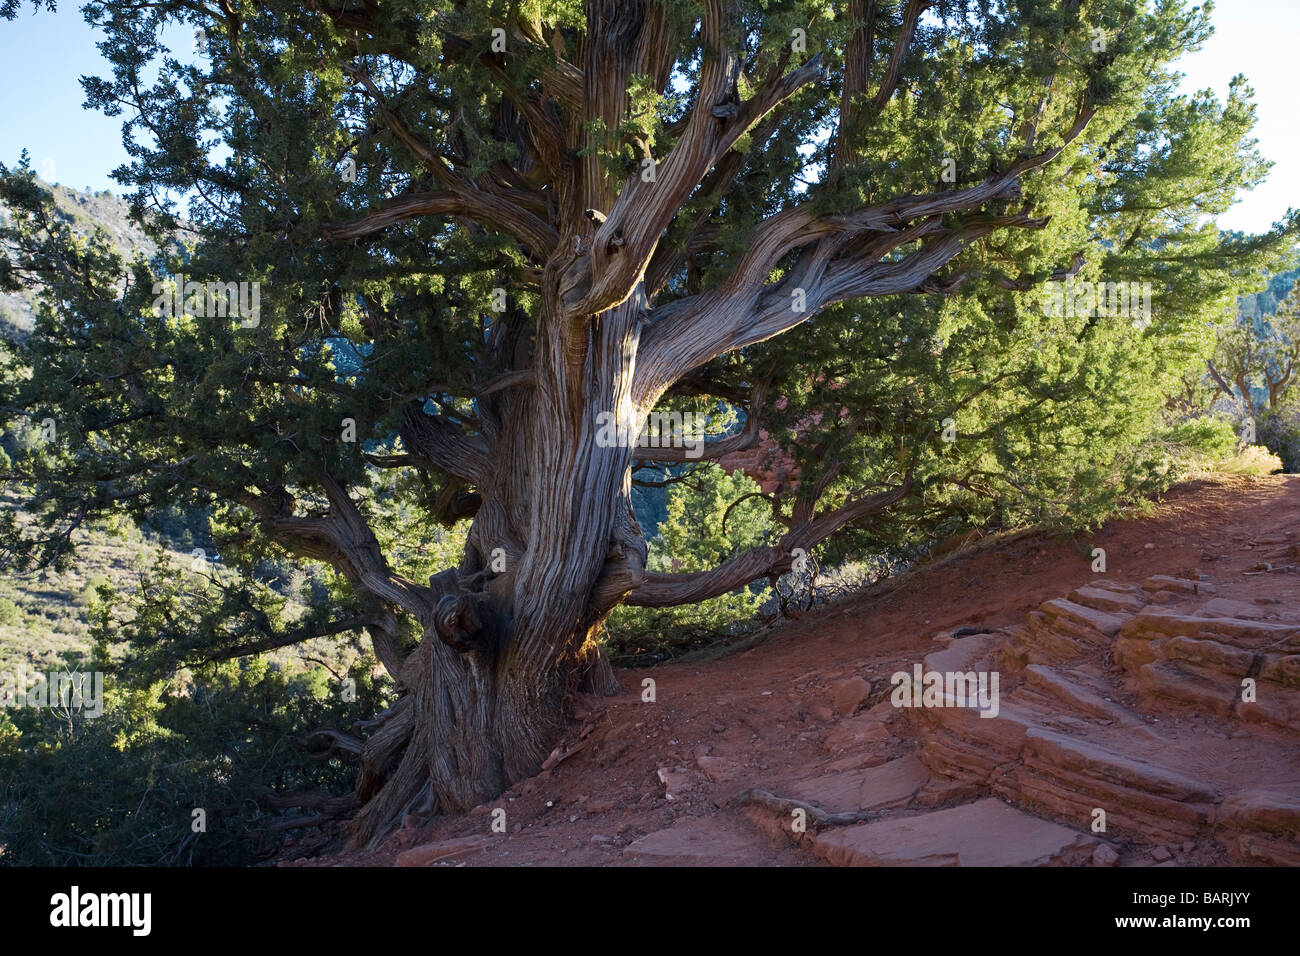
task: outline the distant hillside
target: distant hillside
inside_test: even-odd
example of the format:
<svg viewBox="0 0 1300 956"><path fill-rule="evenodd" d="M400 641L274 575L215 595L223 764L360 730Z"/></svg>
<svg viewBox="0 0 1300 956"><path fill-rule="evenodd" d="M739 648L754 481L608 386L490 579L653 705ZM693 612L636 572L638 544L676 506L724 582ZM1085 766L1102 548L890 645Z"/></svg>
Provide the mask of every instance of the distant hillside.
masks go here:
<svg viewBox="0 0 1300 956"><path fill-rule="evenodd" d="M131 593L138 588L140 574L151 564L160 542L147 542L136 529L124 526L115 532L99 529L76 532L77 560L65 571L49 569L25 575L0 577L0 674L20 664L41 670L71 665L83 660L90 650L91 640L87 612L98 584L111 584L118 593ZM188 567L189 556L170 552L179 569Z"/></svg>
<svg viewBox="0 0 1300 956"><path fill-rule="evenodd" d="M1238 310L1240 315L1258 322L1262 317L1273 315L1278 305L1288 294L1300 278L1300 269L1294 269L1271 276L1266 287L1258 292L1241 296L1238 301Z"/></svg>
<svg viewBox="0 0 1300 956"><path fill-rule="evenodd" d="M137 593L143 577L162 551L180 576L195 573L195 546L201 542L210 561L214 551L206 534L190 534L175 514L157 521L165 530L148 527L142 530L127 521L101 521L73 533L77 557L64 570L51 567L23 574L8 572L0 576L0 676L21 665L36 671L79 665L87 659L93 646L89 613L98 585L109 585L120 597ZM314 657L338 662L350 660L356 653L332 638L323 638L295 647L272 651L269 655L277 664ZM288 612L295 615L307 610L296 598L305 575L286 564L263 563L260 578L289 599ZM27 513L16 507L11 495L0 496L0 508L13 510L22 524L32 520ZM214 562L198 569L231 582L235 574Z"/></svg>
<svg viewBox="0 0 1300 956"><path fill-rule="evenodd" d="M60 213L78 235L91 235L96 227L102 228L122 254L128 259L138 252L149 258L157 251L157 246L130 220L128 204L107 190L100 192L74 190L57 184L44 184L53 194L55 203ZM0 335L9 337L26 335L33 327L35 295L28 290L21 293L0 293ZM0 206L0 218L6 217L6 211Z"/></svg>

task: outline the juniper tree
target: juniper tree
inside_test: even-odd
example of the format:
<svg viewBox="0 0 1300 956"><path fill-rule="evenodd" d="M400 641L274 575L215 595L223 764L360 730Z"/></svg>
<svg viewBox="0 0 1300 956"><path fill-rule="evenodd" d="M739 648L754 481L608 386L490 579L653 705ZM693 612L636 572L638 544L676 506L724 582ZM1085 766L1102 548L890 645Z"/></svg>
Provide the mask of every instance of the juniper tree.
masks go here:
<svg viewBox="0 0 1300 956"><path fill-rule="evenodd" d="M381 836L412 806L465 811L536 771L556 744L570 694L614 686L594 635L613 607L694 603L790 570L798 556L836 541L875 546L958 524L1070 515L1088 520L1150 482L1163 386L1206 354L1204 315L1275 258L1294 222L1258 238L1223 240L1208 221L1267 168L1252 146L1250 92L1238 84L1227 101L1176 96L1171 62L1207 35L1208 13L1165 0L1057 2L562 0L553 3L336 0L194 3L88 3L112 74L84 80L89 105L123 118L129 162L114 174L158 239L182 238L159 262L123 264L102 241L76 239L49 211L27 169L5 170L7 283L40 282L47 298L33 334L10 362L6 406L59 424L57 440L16 461L7 478L44 522L38 535L11 522L7 539L14 560L66 560L71 530L94 517L187 504L208 510L226 562L249 583L208 592L200 606L138 607L135 638L177 661L238 655L363 629L401 696L365 739L339 739L361 757L355 841ZM765 499L772 517L768 539L702 571L647 571L648 543L631 507L634 472L688 462L692 450L600 439L610 420L634 437L650 412L732 411L733 430L710 437L700 468L770 428L799 466L799 481ZM1152 283L1149 322L1087 308L1055 316L1041 304L1045 286L1066 281ZM296 619L274 608L252 570L268 554L325 566L332 596ZM464 529L464 550L445 568L428 566L439 526ZM207 283L247 283L243 311ZM198 53L168 51L165 40L196 31Z"/></svg>

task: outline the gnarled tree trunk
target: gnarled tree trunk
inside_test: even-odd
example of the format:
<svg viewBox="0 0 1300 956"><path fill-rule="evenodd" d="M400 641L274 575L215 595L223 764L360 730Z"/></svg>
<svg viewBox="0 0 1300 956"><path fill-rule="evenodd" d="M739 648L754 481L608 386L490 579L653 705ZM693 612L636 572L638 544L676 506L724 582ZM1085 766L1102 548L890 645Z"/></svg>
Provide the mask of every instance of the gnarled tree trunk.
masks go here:
<svg viewBox="0 0 1300 956"><path fill-rule="evenodd" d="M402 463L451 478L438 499L449 515L474 515L461 566L421 585L393 576L344 491L325 481L332 508L326 519L296 519L265 497L249 502L301 553L329 560L371 597L404 610L424 625L424 641L398 669L405 696L365 747L354 843L382 836L409 808L467 810L538 770L562 731L564 702L585 676L604 678L591 632L615 604L666 606L700 601L790 569L793 558L848 524L892 505L911 491L913 466L903 462L898 486L817 512L818 501L837 469L792 505L782 538L697 574L646 574L646 544L630 505L630 469L636 459L675 460L631 448L645 416L669 389L713 359L788 331L828 304L865 296L952 290L964 279L939 273L966 245L1001 229L1043 227L1047 221L1005 209L1019 194L1019 178L1053 160L1082 131L1096 110L1081 99L1063 143L1034 153L1034 131L1010 167L971 184L828 213L798 201L760 222L724 277L704 290L693 283L652 307L675 274L694 274L690 242L662 243L674 223L698 231L744 167L741 138L769 139L791 97L827 76L819 55L792 62L792 51L758 55L742 91L742 27L726 0L705 0L694 39L703 49L693 103L673 129L663 156L624 129L634 77L651 77L656 90L667 90L686 28L663 3L586 0L586 28L571 65L559 54L530 87L520 87L506 68L512 54L481 53L469 37L447 37L455 56L471 59L501 84L500 126L525 162L503 182L471 181L409 129L362 66L346 70L374 99L381 123L417 158L438 188L404 194L350 222L329 223L321 231L327 241L351 241L423 215L449 215L512 236L529 265L524 279L538 304L534 315L504 314L490 324L484 369L496 376L476 392L474 430L413 405L404 418ZM845 68L844 99L858 103L840 116L833 166L856 165L852 142L869 81L875 4L858 5L852 60ZM892 98L925 0L909 0L873 109ZM643 156L632 174L612 174L605 161L630 144ZM539 31L519 20L510 41L535 52L544 42ZM336 15L340 28L373 30L372 13ZM599 439L610 419L627 430L619 442ZM765 384L754 381L750 404L755 426ZM740 446L719 441L714 453Z"/></svg>
<svg viewBox="0 0 1300 956"><path fill-rule="evenodd" d="M479 499L462 568L436 577L431 583L439 595L426 619L424 639L402 666L401 679L407 693L385 728L367 742L359 796L367 802L354 824L354 844L381 836L412 809L466 811L538 771L562 732L565 702L585 679L597 691L617 687L591 634L611 607L644 579L645 542L633 514L630 495L631 447L600 440L604 414L630 425L640 420L632 401L632 370L645 301L638 293L589 322L544 321L534 346L535 386L510 390L489 409L496 431L494 451L475 484ZM418 418L405 437L418 450L421 446Z"/></svg>

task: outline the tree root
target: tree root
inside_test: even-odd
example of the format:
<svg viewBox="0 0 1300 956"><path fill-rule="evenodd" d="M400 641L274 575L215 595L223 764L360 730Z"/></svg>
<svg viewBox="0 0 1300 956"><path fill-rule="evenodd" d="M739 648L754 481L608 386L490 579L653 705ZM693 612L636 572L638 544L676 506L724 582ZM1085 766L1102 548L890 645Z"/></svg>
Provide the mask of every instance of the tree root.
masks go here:
<svg viewBox="0 0 1300 956"><path fill-rule="evenodd" d="M419 734L407 736L398 766L393 773L380 780L372 776L369 781L373 787L366 801L349 826L348 849L374 849L400 822L411 807L424 802L425 788L429 786L429 757L424 738Z"/></svg>
<svg viewBox="0 0 1300 956"><path fill-rule="evenodd" d="M367 801L381 789L414 732L414 718L412 700L408 695L400 699L392 710L393 716L385 726L366 740L361 749L362 768L357 783L357 793L362 802Z"/></svg>
<svg viewBox="0 0 1300 956"><path fill-rule="evenodd" d="M779 797L761 788L750 788L734 796L730 802L735 806L754 805L788 816L794 809L802 809L811 823L818 827L840 826L869 821L878 817L877 813L869 811L828 812L810 803L792 798Z"/></svg>
<svg viewBox="0 0 1300 956"><path fill-rule="evenodd" d="M590 693L600 696L616 696L622 693L622 688L614 672L613 667L603 649L597 646L592 662L583 676L578 688L579 692Z"/></svg>
<svg viewBox="0 0 1300 956"><path fill-rule="evenodd" d="M336 795L318 791L301 791L282 793L277 793L267 790L261 799L268 805L274 808L298 808L316 811L325 817L333 817L356 809L358 802L355 793Z"/></svg>

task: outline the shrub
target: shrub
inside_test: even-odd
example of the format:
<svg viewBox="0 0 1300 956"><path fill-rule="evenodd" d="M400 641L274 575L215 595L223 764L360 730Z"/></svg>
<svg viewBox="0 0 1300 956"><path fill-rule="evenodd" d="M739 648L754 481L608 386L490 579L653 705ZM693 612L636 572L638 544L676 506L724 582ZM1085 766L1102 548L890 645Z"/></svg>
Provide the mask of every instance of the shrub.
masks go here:
<svg viewBox="0 0 1300 956"><path fill-rule="evenodd" d="M11 865L73 866L136 865L246 865L272 853L294 818L271 806L270 790L347 793L352 787L353 765L326 753L310 753L294 740L323 725L342 728L373 717L383 706L387 690L372 678L374 659L359 658L347 674L357 682L355 701L342 701L337 681L321 666L289 676L262 657L208 667L195 675L134 689L105 678L105 710L99 718L61 717L49 709L0 710L0 863ZM195 810L204 810L207 832L195 832Z"/></svg>

